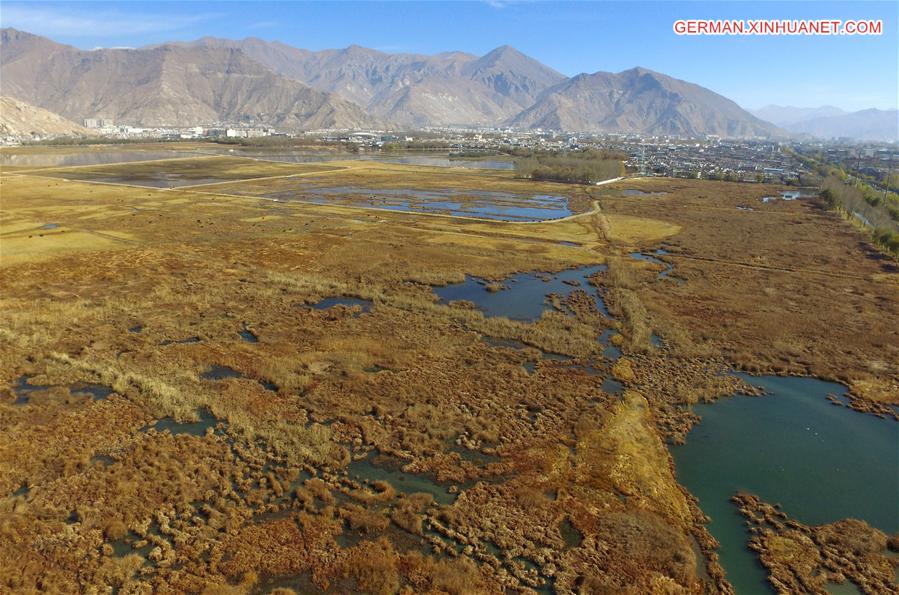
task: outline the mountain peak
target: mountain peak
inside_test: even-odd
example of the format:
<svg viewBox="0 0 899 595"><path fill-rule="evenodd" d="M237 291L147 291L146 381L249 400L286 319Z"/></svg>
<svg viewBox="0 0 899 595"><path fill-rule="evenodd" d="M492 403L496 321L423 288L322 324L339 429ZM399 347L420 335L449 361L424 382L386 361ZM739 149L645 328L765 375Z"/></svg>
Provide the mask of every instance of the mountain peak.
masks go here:
<svg viewBox="0 0 899 595"><path fill-rule="evenodd" d="M495 48L486 54L485 53L485 57L493 55L497 56L514 55L523 55L521 52L512 46L507 44L505 44Z"/></svg>
<svg viewBox="0 0 899 595"><path fill-rule="evenodd" d="M774 126L757 119L730 100L698 85L688 83L642 67L635 67L618 73L602 72L578 75L545 91L534 104L509 122L512 126L557 129L572 131L619 132L684 136L700 136L710 134L733 137L770 136L780 133Z"/></svg>
<svg viewBox="0 0 899 595"><path fill-rule="evenodd" d="M37 37L38 36L9 27L0 29L0 38L3 42Z"/></svg>
<svg viewBox="0 0 899 595"><path fill-rule="evenodd" d="M38 42L61 47L67 47L53 41L48 38L13 28L9 27L0 29L0 40L4 43L21 42Z"/></svg>
<svg viewBox="0 0 899 595"><path fill-rule="evenodd" d="M381 54L376 50L369 48L356 44L352 44L343 49L343 53L349 54L366 55Z"/></svg>
<svg viewBox="0 0 899 595"><path fill-rule="evenodd" d="M3 45L2 76L4 92L16 97L24 97L38 106L74 120L102 117L126 124L145 126L179 126L252 121L259 124L294 129L370 127L379 124L359 107L337 96L310 88L299 81L274 73L247 55L241 46L253 46L239 41L206 39L184 44L173 43L133 50L99 49L95 51L61 50L53 47L52 42L36 42L27 37Z"/></svg>
<svg viewBox="0 0 899 595"><path fill-rule="evenodd" d="M635 67L619 72L618 75L626 75L636 77L648 76L654 78L663 78L670 79L671 77L650 69L640 66L635 66Z"/></svg>
<svg viewBox="0 0 899 595"><path fill-rule="evenodd" d="M510 45L502 45L492 50L478 59L477 61L480 65L487 66L493 66L501 63L513 66L525 64L538 64L543 68L551 70L534 59L528 56Z"/></svg>
<svg viewBox="0 0 899 595"><path fill-rule="evenodd" d="M342 49L311 51L253 37L237 40L208 37L193 41L162 44L154 57L149 55L151 47L125 52L106 50L85 52L12 29L3 29L3 87L71 118L94 117L97 104L108 105L113 119L158 122L178 110L177 119L191 122L224 121L237 117L266 115L267 120L299 125L367 122L367 115L403 126L502 124L581 131L610 131L689 136L707 134L727 136L775 135L781 131L742 110L737 104L707 89L640 66L616 73L599 72L568 78L509 45L500 45L481 57L456 52L428 55L383 52L354 44ZM185 69L157 69L163 59L177 65L195 64L217 84L201 88L179 78ZM79 98L58 95L58 88L84 89ZM162 89L179 94L176 99L162 95ZM367 114L345 100L363 106ZM191 109L172 110L176 104Z"/></svg>

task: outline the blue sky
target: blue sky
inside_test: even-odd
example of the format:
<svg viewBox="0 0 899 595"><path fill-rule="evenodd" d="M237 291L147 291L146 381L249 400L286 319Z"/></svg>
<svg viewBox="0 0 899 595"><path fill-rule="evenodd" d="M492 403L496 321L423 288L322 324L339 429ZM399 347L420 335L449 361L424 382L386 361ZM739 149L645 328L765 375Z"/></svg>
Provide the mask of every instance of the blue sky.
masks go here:
<svg viewBox="0 0 899 595"><path fill-rule="evenodd" d="M389 52L434 53L456 49L480 55L499 45L509 44L567 75L603 70L618 71L639 65L706 86L751 109L767 104L810 106L829 104L848 109L897 108L899 2L869 2L548 2L501 0L453 2L45 2L2 2L0 23L83 48L145 45L170 40L192 39L206 35L233 38L253 36L315 50L356 44ZM686 37L673 34L672 22L682 18L883 19L884 34L877 37Z"/></svg>

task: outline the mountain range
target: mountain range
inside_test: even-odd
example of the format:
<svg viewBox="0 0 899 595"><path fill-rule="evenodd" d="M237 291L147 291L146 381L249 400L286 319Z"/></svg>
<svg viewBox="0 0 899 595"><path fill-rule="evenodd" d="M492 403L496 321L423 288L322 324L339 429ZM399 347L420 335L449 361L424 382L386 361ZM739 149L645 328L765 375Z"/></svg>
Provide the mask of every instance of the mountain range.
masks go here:
<svg viewBox="0 0 899 595"><path fill-rule="evenodd" d="M770 105L752 112L757 116L770 121L795 134L805 134L825 139L836 138L851 138L859 140L880 141L890 142L899 140L899 110L889 110L869 109L852 112L848 112L832 106L823 106L815 108L802 108L790 106Z"/></svg>
<svg viewBox="0 0 899 595"><path fill-rule="evenodd" d="M0 86L3 94L23 100L77 121L95 117L109 118L118 123L147 126L208 125L220 122L260 123L289 128L368 127L379 123L358 106L335 95L321 92L264 68L238 49L166 46L146 49L108 49L85 51L12 29L0 31Z"/></svg>
<svg viewBox="0 0 899 595"><path fill-rule="evenodd" d="M433 55L386 53L357 46L333 50L311 51L257 38L234 40L207 37L188 42L172 42L143 48L82 50L14 29L0 30L0 92L77 121L87 118L109 118L118 123L147 126L174 126L232 124L268 125L290 130L328 128L418 128L430 126L511 126L521 128L689 136L718 135L724 137L784 137L791 128L805 115L791 115L766 108L754 116L732 101L700 86L639 67L617 73L599 72L568 77L507 45L480 56L457 51ZM815 116L838 117L842 115L825 109Z"/></svg>
<svg viewBox="0 0 899 595"><path fill-rule="evenodd" d="M313 52L259 39L230 40L206 37L193 42L174 44L182 47L238 50L274 72L324 92L333 93L359 105L376 118L404 127L418 127L432 125L498 125L534 103L541 92L565 80L565 76L508 46L500 47L481 57L459 52L449 52L430 56L414 54L389 54L353 45L344 49Z"/></svg>
<svg viewBox="0 0 899 595"><path fill-rule="evenodd" d="M634 68L618 73L601 72L578 75L544 91L533 105L513 118L510 123L521 128L540 128L610 132L624 131L648 134L663 134L681 136L712 134L727 137L774 136L779 132L776 127L753 116L728 99L700 86L642 68Z"/></svg>
<svg viewBox="0 0 899 595"><path fill-rule="evenodd" d="M749 110L752 114L762 119L770 122L778 126L785 127L791 126L801 122L818 118L840 116L845 115L847 112L837 107L828 105L816 107L805 107L770 105L754 110Z"/></svg>

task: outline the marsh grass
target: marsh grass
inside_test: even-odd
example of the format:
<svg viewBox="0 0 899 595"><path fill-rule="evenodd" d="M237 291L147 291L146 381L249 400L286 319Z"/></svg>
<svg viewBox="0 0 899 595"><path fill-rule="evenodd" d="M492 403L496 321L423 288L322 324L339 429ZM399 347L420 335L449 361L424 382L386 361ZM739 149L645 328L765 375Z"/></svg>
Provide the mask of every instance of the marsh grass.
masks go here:
<svg viewBox="0 0 899 595"><path fill-rule="evenodd" d="M627 349L637 352L646 352L650 347L650 339L652 332L648 314L636 291L641 284L632 265L622 257L617 256L608 258L608 278L611 289L607 293L607 305L612 313L617 316L623 328Z"/></svg>
<svg viewBox="0 0 899 595"><path fill-rule="evenodd" d="M260 440L295 464L305 463L343 465L349 460L346 452L333 441L331 429L318 423L307 427L282 420L270 420L242 409L239 404L217 399L203 387L194 372L170 365L160 369L152 376L135 370L125 369L121 363L74 357L68 354L50 351L45 354L49 374L56 376L74 374L76 378L86 378L111 387L118 394L143 404L156 418L171 417L180 422L192 422L200 420L198 412L201 408L209 408L216 417L227 422L228 432L252 442ZM269 361L266 373L274 382L282 382L285 388L294 390L305 386L306 377L298 374L284 359ZM32 346L32 337L24 337L6 329L0 329L0 335L5 339Z"/></svg>
<svg viewBox="0 0 899 595"><path fill-rule="evenodd" d="M597 350L595 338L598 330L560 312L546 311L536 323L530 324L501 317L487 317L478 310L454 307L437 303L434 295L415 293L389 293L379 287L363 282L351 283L309 274L293 276L282 273L268 273L270 281L307 295L306 303L313 303L321 298L331 296L347 296L370 300L378 306L421 313L461 325L468 329L496 338L515 339L546 351L575 356L593 354Z"/></svg>

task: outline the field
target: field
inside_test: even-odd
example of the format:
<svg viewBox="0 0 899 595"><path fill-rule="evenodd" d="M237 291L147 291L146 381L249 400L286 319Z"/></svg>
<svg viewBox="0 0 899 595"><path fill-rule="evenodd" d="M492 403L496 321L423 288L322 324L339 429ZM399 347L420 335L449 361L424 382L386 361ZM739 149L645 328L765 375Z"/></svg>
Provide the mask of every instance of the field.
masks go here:
<svg viewBox="0 0 899 595"><path fill-rule="evenodd" d="M248 593L295 592L731 592L696 502L676 480L666 442L679 440L695 421L686 405L749 389L726 369L838 379L852 388L854 407L880 413L899 401L899 269L880 256L853 227L812 200L761 202L776 186L646 178L593 187L519 181L511 172L465 171L371 162L284 163L204 155L193 158L73 167L21 166L2 168L0 244L0 590ZM541 318L529 321L487 316L467 301L438 301L433 289L476 275L494 291L514 272L553 273L590 264L601 271L565 296L550 296ZM469 206L496 197L510 205L533 196L564 196L570 214L547 221L498 221ZM459 209L389 210L371 196L390 189L421 195L452 191ZM604 358L603 330L622 351L620 359ZM609 317L589 297L595 289L603 296ZM356 298L328 308L325 298Z"/></svg>

